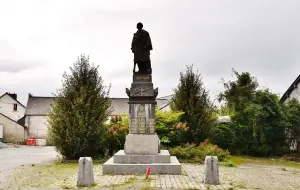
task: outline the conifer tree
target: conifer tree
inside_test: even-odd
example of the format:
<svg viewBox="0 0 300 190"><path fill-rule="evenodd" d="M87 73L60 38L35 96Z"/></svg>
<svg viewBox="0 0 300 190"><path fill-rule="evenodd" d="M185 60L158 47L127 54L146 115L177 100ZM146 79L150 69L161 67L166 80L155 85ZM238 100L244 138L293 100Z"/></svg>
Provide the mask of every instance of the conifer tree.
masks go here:
<svg viewBox="0 0 300 190"><path fill-rule="evenodd" d="M81 55L73 66L70 74L64 73L62 88L58 90L51 110L48 116L49 130L49 136L50 140L56 147L58 151L62 154L65 159L77 159L83 156L89 156L93 157L103 153L102 150L105 134L107 131L104 126L104 122L106 121L111 110L110 109L109 90L111 89L103 85L103 81L98 71L98 66L96 67L90 64L88 56Z"/></svg>
<svg viewBox="0 0 300 190"><path fill-rule="evenodd" d="M184 112L183 118L187 123L189 128L188 132L190 142L195 143L199 143L207 138L209 138L211 130L214 125L215 118L214 117L215 108L211 102L209 98L208 91L204 88L202 80L200 73L193 71L193 65L186 67L185 72L180 72L180 77L178 86L174 90L174 95L172 99L171 109Z"/></svg>

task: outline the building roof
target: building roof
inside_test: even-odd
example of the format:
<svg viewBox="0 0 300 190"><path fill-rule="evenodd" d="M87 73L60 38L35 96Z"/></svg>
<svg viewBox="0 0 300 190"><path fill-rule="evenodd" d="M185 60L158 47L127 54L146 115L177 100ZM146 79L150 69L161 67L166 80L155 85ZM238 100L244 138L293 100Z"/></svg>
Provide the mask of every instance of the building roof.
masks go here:
<svg viewBox="0 0 300 190"><path fill-rule="evenodd" d="M17 123L22 126L26 127L25 124L25 116L24 116L18 120Z"/></svg>
<svg viewBox="0 0 300 190"><path fill-rule="evenodd" d="M30 93L29 95L26 109L25 111L25 115L30 116L30 115L39 116L46 116L51 107L52 104L54 100L54 97L46 97L32 96ZM129 110L128 103L129 99L127 98L110 98L111 100L112 108L111 106L112 111L111 115L118 115L123 113L127 113ZM156 101L157 101L157 105L159 108L163 108L169 105L169 101L170 100L162 98L157 98Z"/></svg>
<svg viewBox="0 0 300 190"><path fill-rule="evenodd" d="M1 113L0 114L1 115L13 122L19 124L20 125L20 124L16 121L15 121L9 117ZM21 125L22 127L27 128L23 125Z"/></svg>
<svg viewBox="0 0 300 190"><path fill-rule="evenodd" d="M300 81L300 73L299 75L287 90L283 95L280 100L282 102L283 102L288 98L289 98L290 95L295 88L296 88Z"/></svg>
<svg viewBox="0 0 300 190"><path fill-rule="evenodd" d="M24 105L15 98L12 96L13 95L7 92L5 93L4 94L0 96L0 100L3 96L7 95L13 99L18 103L25 108L26 108Z"/></svg>
<svg viewBox="0 0 300 190"><path fill-rule="evenodd" d="M25 115L32 115L39 116L37 115L43 116L47 115L49 110L50 110L52 104L54 100L54 97L47 97L33 96L30 94L29 93L27 105L25 112Z"/></svg>

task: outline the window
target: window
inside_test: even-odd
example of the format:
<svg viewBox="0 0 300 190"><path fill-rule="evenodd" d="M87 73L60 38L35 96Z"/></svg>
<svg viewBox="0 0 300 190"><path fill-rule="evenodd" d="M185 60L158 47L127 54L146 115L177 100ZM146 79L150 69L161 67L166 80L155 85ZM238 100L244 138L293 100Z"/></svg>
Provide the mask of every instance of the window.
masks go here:
<svg viewBox="0 0 300 190"><path fill-rule="evenodd" d="M14 104L13 110L16 111L17 111L17 104Z"/></svg>

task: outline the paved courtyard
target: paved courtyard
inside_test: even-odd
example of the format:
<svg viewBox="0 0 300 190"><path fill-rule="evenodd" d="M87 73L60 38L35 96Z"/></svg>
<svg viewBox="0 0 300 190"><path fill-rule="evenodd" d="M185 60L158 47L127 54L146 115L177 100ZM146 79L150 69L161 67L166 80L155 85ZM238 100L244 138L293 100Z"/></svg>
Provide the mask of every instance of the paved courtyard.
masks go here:
<svg viewBox="0 0 300 190"><path fill-rule="evenodd" d="M150 180L145 180L145 176L123 175L102 175L102 166L99 164L94 164L94 173L96 184L95 189L177 189L222 189L226 190L235 189L259 189L263 190L290 189L300 189L300 169L291 167L268 165L242 165L237 168L224 167L220 167L220 174L221 184L216 186L208 186L203 184L203 172L204 166L195 164L182 164L182 175L152 175ZM63 165L57 165L53 164L47 165L42 165L53 162L58 156L53 147L30 147L22 146L18 148L10 148L0 149L0 189L26 189L30 190L37 189L76 189L77 169L77 164Z"/></svg>
<svg viewBox="0 0 300 190"><path fill-rule="evenodd" d="M269 190L282 189L300 189L300 169L290 168L284 168L280 166L247 165L236 168L220 167L220 173L221 185L209 186L202 184L204 165L187 164L183 164L182 167L183 171L183 175L155 175L151 176L151 180L145 181L145 176L138 176L126 175L128 176L118 175L113 176L107 175L102 175L101 165L96 165L94 169L97 188L111 187L123 189L135 189L146 188L146 187L154 189L222 189L226 190L235 189L260 189L264 190L269 189ZM52 188L62 184L66 187L71 188L75 188L74 184L76 184L77 175L76 174L60 181L52 185ZM132 179L136 179L136 184L134 181L126 186L126 181L130 181Z"/></svg>

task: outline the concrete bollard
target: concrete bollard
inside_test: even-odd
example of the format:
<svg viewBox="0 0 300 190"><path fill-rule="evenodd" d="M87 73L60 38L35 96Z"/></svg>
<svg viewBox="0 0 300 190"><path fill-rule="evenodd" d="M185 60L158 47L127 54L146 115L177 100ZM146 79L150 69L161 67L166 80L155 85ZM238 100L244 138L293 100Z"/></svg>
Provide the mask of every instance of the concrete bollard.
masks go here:
<svg viewBox="0 0 300 190"><path fill-rule="evenodd" d="M218 163L218 159L217 156L206 156L205 158L204 179L204 183L207 184L218 185L220 184L219 177Z"/></svg>
<svg viewBox="0 0 300 190"><path fill-rule="evenodd" d="M94 183L93 163L93 162L91 157L80 157L78 164L78 171L77 186L92 186Z"/></svg>

